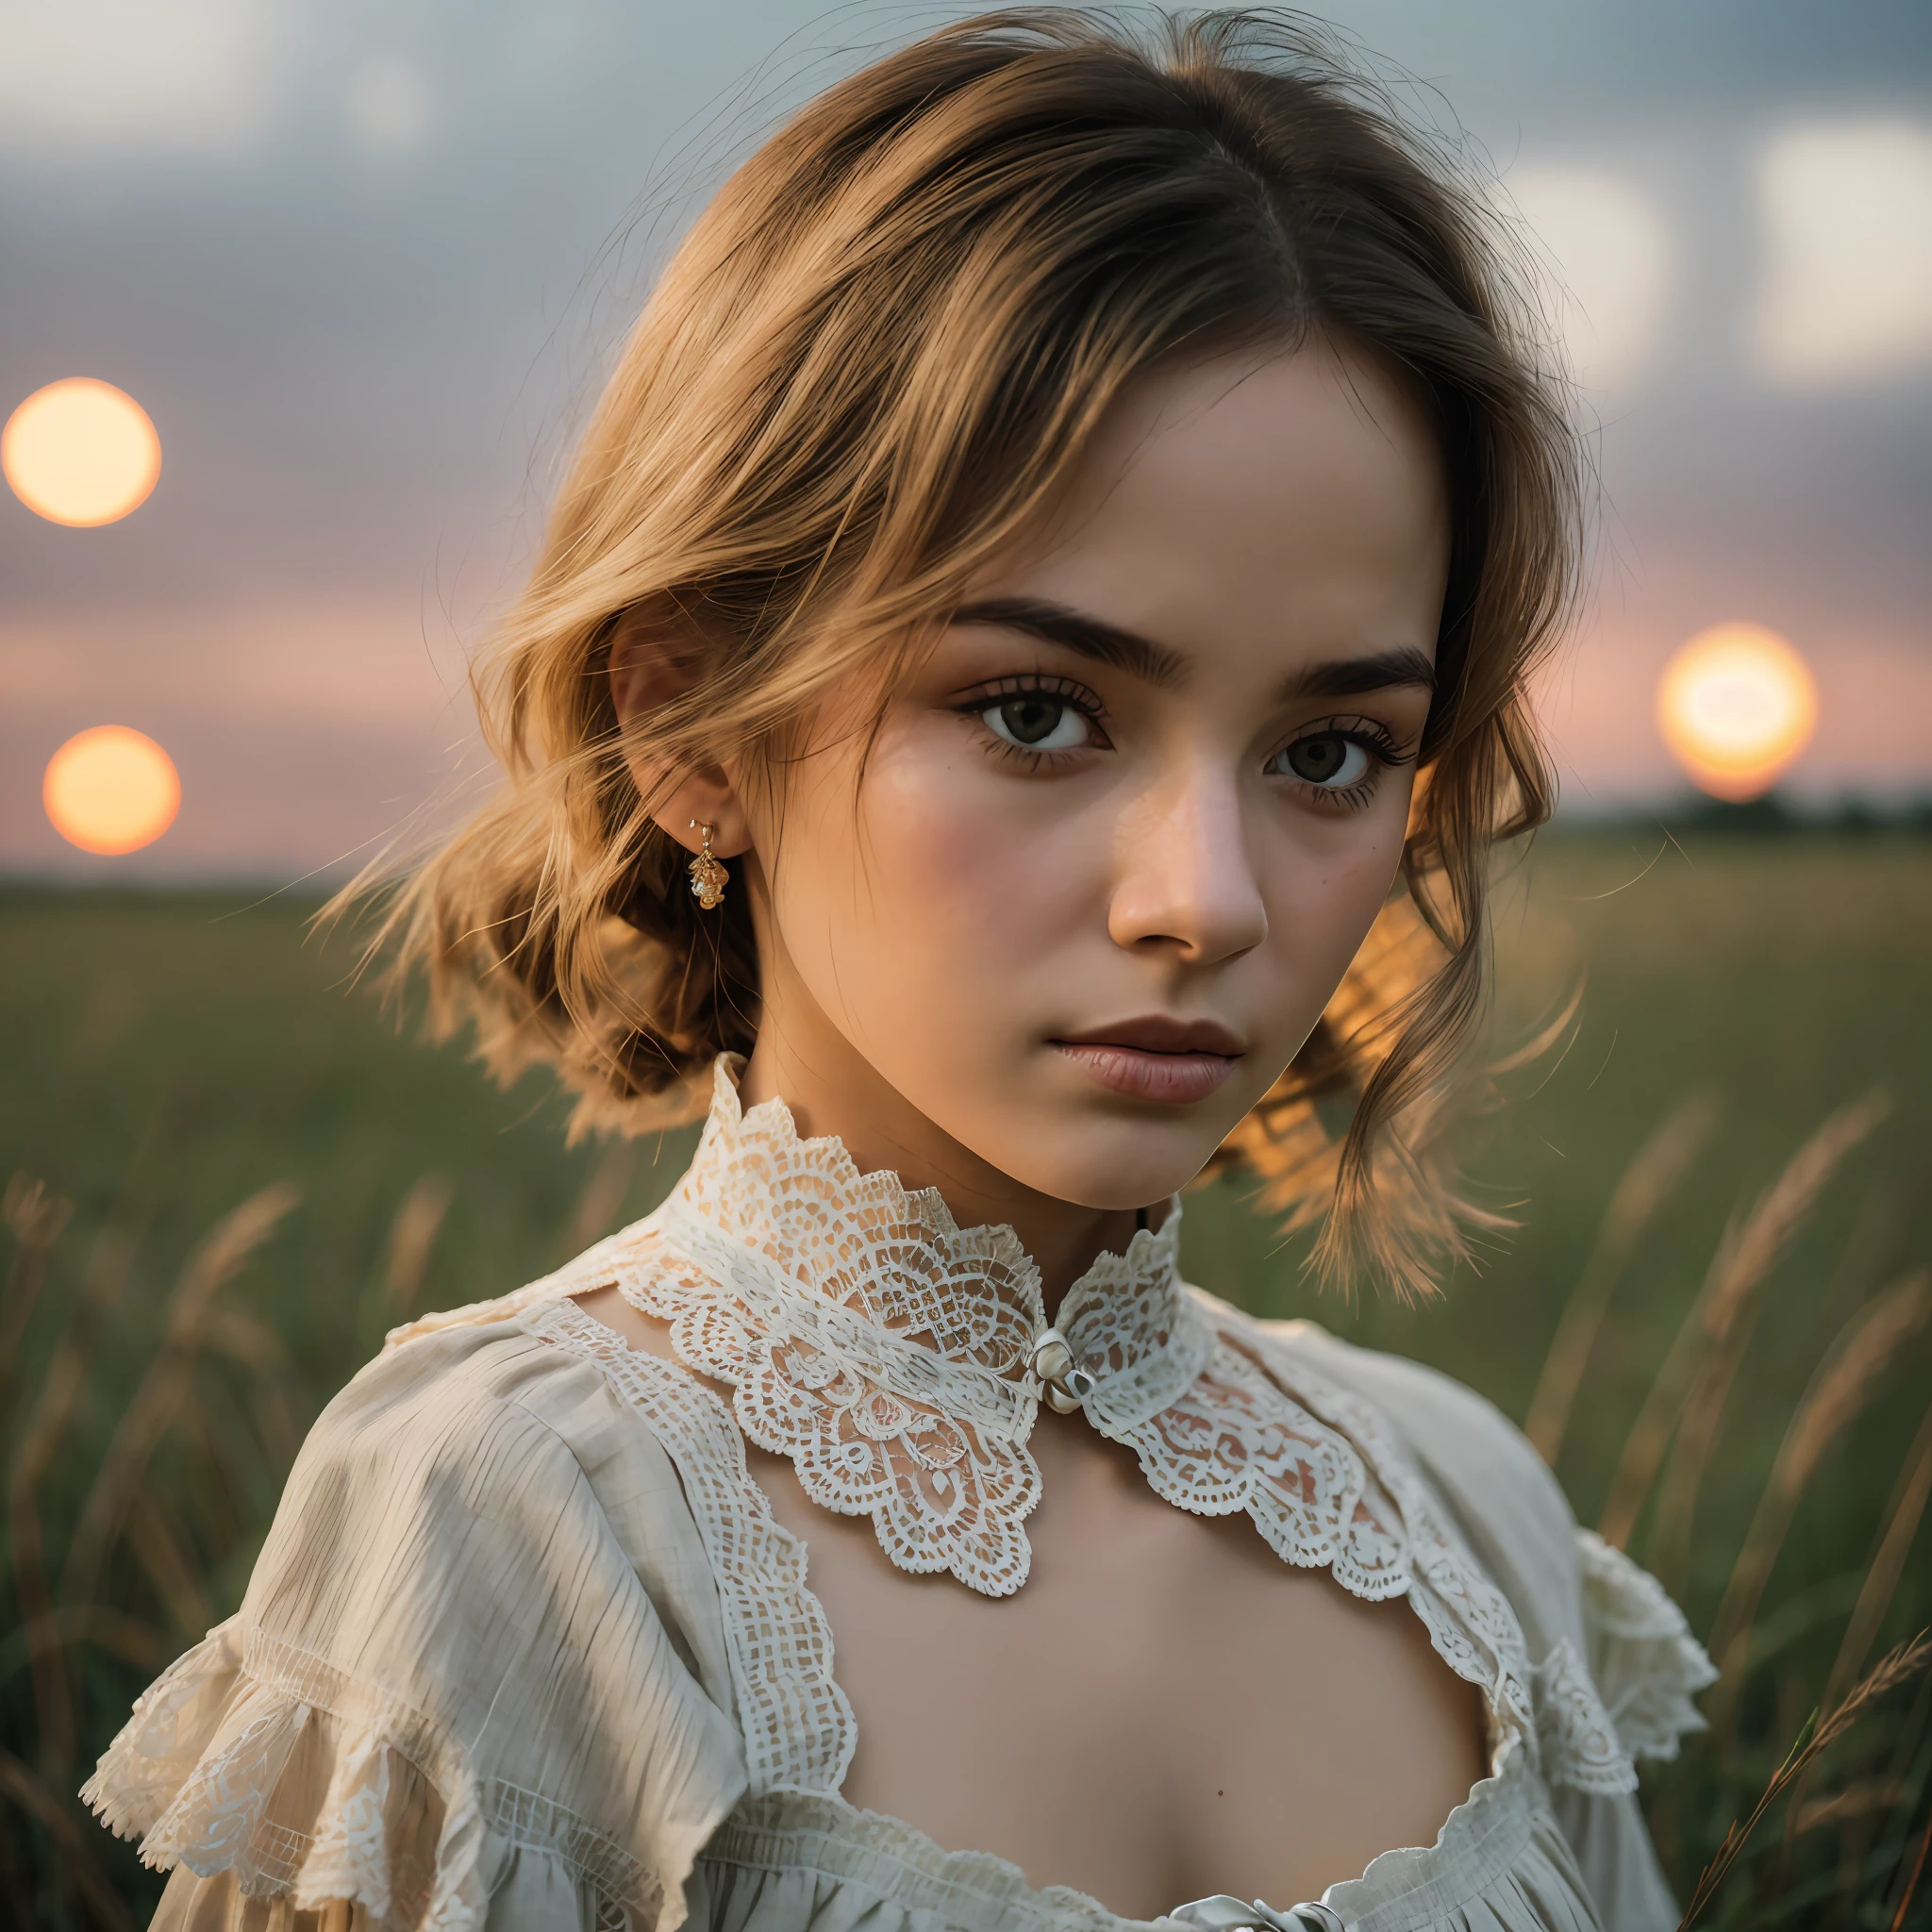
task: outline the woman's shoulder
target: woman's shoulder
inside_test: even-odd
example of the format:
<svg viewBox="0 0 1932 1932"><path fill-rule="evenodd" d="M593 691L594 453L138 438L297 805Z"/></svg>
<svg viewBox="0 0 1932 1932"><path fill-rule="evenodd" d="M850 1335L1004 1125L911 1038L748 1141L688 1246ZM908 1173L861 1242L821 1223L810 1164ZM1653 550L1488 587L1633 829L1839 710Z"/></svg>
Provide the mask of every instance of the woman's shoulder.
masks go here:
<svg viewBox="0 0 1932 1932"><path fill-rule="evenodd" d="M317 1418L293 1463L242 1607L250 1633L332 1652L353 1640L378 1660L403 1659L421 1632L400 1607L415 1601L427 1620L441 1601L487 1599L548 1624L563 1609L575 1614L585 1578L596 1574L631 1594L640 1581L692 1661L712 1647L691 1629L712 1621L702 1547L670 1456L594 1364L547 1340L525 1313L427 1327L385 1348L346 1384ZM364 1626L368 1642L345 1634Z"/></svg>
<svg viewBox="0 0 1932 1932"><path fill-rule="evenodd" d="M388 1332L384 1356L432 1336L519 1325L525 1315L581 1292L607 1286L623 1276L632 1277L658 1266L658 1214L650 1215L595 1242L558 1268L508 1292L446 1309L425 1313Z"/></svg>
<svg viewBox="0 0 1932 1932"><path fill-rule="evenodd" d="M446 1459L472 1456L502 1433L527 1437L539 1452L555 1383L569 1374L570 1364L518 1319L516 1309L484 1312L491 1305L483 1305L461 1323L430 1317L406 1330L393 1331L381 1350L358 1370L321 1411L298 1457L296 1467L377 1444L387 1447L419 1437ZM560 1438L555 1457L563 1457Z"/></svg>
<svg viewBox="0 0 1932 1932"><path fill-rule="evenodd" d="M254 1605L272 1579L281 1578L296 1549L325 1539L348 1556L408 1536L411 1565L428 1579L449 1552L475 1538L474 1523L558 1512L588 1484L587 1469L608 1459L611 1420L594 1400L594 1376L513 1319L495 1319L435 1329L385 1348L353 1375L318 1414L294 1459L249 1593ZM507 1541L504 1560L520 1554Z"/></svg>
<svg viewBox="0 0 1932 1932"><path fill-rule="evenodd" d="M499 1601L527 1595L532 1612L598 1572L641 1593L695 1678L721 1703L730 1704L712 1566L662 1419L642 1411L597 1352L560 1344L572 1324L594 1330L554 1276L512 1295L420 1321L396 1333L322 1411L297 1456L243 1607L259 1628L292 1624L338 1631L341 1616L367 1604L359 1580L379 1572L391 1593L425 1601L480 1591ZM709 1398L692 1378L677 1376L667 1399L701 1406Z"/></svg>
<svg viewBox="0 0 1932 1932"><path fill-rule="evenodd" d="M558 1318L571 1310L571 1296L612 1277L610 1264L621 1250L635 1262L641 1224L598 1243L561 1268L505 1294L422 1315L388 1332L382 1350L355 1374L319 1416L291 1471L291 1489L331 1467L375 1463L394 1480L439 1480L438 1471L460 1472L460 1491L475 1499L506 1483L574 1486L620 1458L662 1459L654 1435L583 1352L556 1345Z"/></svg>

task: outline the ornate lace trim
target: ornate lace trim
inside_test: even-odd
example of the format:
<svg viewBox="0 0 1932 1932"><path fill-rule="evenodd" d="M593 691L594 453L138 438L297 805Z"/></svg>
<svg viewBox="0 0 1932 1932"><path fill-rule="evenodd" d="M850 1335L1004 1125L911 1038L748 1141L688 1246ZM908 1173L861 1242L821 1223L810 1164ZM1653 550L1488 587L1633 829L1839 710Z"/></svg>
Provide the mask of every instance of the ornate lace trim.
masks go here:
<svg viewBox="0 0 1932 1932"><path fill-rule="evenodd" d="M1023 1524L1038 1502L1041 1476L1025 1443L1038 1409L1024 1389L986 1374L983 1361L941 1356L851 1308L790 1287L769 1258L691 1218L666 1216L659 1228L666 1265L621 1277L626 1297L670 1325L678 1356L695 1371L733 1386L737 1426L758 1446L791 1458L808 1496L835 1513L871 1517L881 1547L896 1566L917 1574L945 1571L982 1594L1000 1596L1018 1591L1028 1574L1031 1554ZM1016 1374L1034 1328L1017 1314L987 1338L1014 1348L1009 1371Z"/></svg>
<svg viewBox="0 0 1932 1932"><path fill-rule="evenodd" d="M122 1838L141 1838L153 1829L186 1780L241 1669L241 1621L238 1615L212 1628L201 1642L180 1656L137 1698L128 1720L114 1738L79 1794L105 1825Z"/></svg>
<svg viewBox="0 0 1932 1932"><path fill-rule="evenodd" d="M1534 1733L1528 1671L1513 1612L1446 1531L1422 1483L1402 1474L1402 1461L1369 1406L1297 1365L1309 1407L1291 1397L1273 1375L1205 1323L1209 1362L1182 1396L1139 1426L1103 1430L1134 1448L1151 1487L1172 1505L1208 1517L1244 1511L1284 1561L1330 1570L1354 1594L1378 1600L1407 1594L1448 1666L1484 1690L1500 1730ZM770 1507L743 1464L741 1442L715 1396L672 1364L635 1350L573 1304L561 1299L523 1314L523 1325L594 1357L640 1410L681 1469L699 1525L733 1607L726 1626L761 1631L775 1607L771 1597L744 1608L743 1557ZM786 1555L776 1585L791 1591L802 1630L792 1652L823 1662L824 1678L804 1694L809 1715L778 1715L771 1644L758 1636L737 1636L749 1755L768 1768L762 1788L837 1792L856 1742L848 1706L830 1677L830 1637L824 1611L803 1583L803 1559ZM724 1381L779 1352L738 1319L719 1316L708 1283L681 1282L685 1293L666 1292L664 1274L637 1267L637 1253L619 1277L628 1299L672 1324L674 1342L699 1350L690 1368ZM1369 1474L1362 1457L1332 1424L1362 1430L1371 1458L1391 1476L1388 1487ZM743 1433L782 1454L786 1443L747 1426ZM687 1425L698 1407L706 1411L705 1441ZM821 1426L820 1442L837 1440L822 1417L799 1405ZM1087 1410L1100 1407L1108 1385L1104 1380ZM825 1706L836 1697L836 1725Z"/></svg>
<svg viewBox="0 0 1932 1932"><path fill-rule="evenodd" d="M1039 1499L1040 1473L1026 1447L1041 1390L1026 1363L1045 1323L1037 1271L1008 1227L959 1228L936 1191L908 1191L890 1171L862 1175L840 1141L800 1138L789 1110L779 1100L741 1111L731 1059L719 1060L711 1113L691 1171L650 1224L661 1264L620 1273L626 1294L670 1325L681 1360L733 1388L737 1422L751 1441L791 1459L808 1495L835 1513L870 1517L888 1557L914 1574L945 1571L985 1595L1008 1595L1024 1582L1031 1557L1023 1524Z"/></svg>
<svg viewBox="0 0 1932 1932"><path fill-rule="evenodd" d="M1150 1486L1168 1503L1195 1514L1216 1516L1245 1511L1278 1557L1300 1567L1329 1568L1350 1592L1374 1601L1402 1595L1409 1585L1409 1541L1390 1498L1349 1442L1307 1409L1242 1352L1208 1330L1208 1359L1178 1398L1136 1426L1110 1425L1093 1417L1102 1433L1133 1448ZM1091 1416L1108 1392L1105 1381L1088 1407Z"/></svg>
<svg viewBox="0 0 1932 1932"><path fill-rule="evenodd" d="M203 1877L229 1870L245 1898L287 1898L301 1911L345 1900L361 1906L374 1925L419 1925L426 1932L475 1932L488 1909L481 1852L487 1838L556 1856L579 1874L594 1901L598 1932L621 1932L654 1922L660 1892L648 1871L624 1848L566 1808L498 1779L477 1788L458 1749L408 1707L298 1648L257 1633L243 1641L240 1617L219 1626L151 1686L83 1789L82 1797L118 1836L140 1838L142 1862L160 1871L182 1865ZM298 1824L275 1814L279 1788L293 1757L315 1739L328 1770L325 1792ZM421 1841L436 1811L442 1815L432 1852ZM436 1797L430 1813L422 1810L425 1783Z"/></svg>
<svg viewBox="0 0 1932 1932"><path fill-rule="evenodd" d="M1634 1767L1583 1663L1567 1639L1559 1639L1534 1673L1537 1730L1546 1779L1597 1794L1617 1794L1636 1790L1638 1781Z"/></svg>
<svg viewBox="0 0 1932 1932"><path fill-rule="evenodd" d="M725 1634L753 1794L781 1790L837 1791L849 1767L858 1738L851 1706L833 1677L833 1638L826 1613L806 1585L807 1557L803 1545L773 1517L768 1500L748 1473L741 1436L722 1401L680 1366L635 1349L566 1298L525 1312L525 1329L594 1363L637 1410L675 1465L723 1598Z"/></svg>
<svg viewBox="0 0 1932 1932"><path fill-rule="evenodd" d="M1182 1214L1179 1200L1171 1202L1159 1231L1138 1230L1124 1254L1103 1253L1063 1298L1056 1319L1078 1365L1093 1377L1096 1386L1082 1406L1095 1427L1120 1441L1174 1406L1191 1390L1214 1355L1215 1338L1179 1275L1178 1243Z"/></svg>

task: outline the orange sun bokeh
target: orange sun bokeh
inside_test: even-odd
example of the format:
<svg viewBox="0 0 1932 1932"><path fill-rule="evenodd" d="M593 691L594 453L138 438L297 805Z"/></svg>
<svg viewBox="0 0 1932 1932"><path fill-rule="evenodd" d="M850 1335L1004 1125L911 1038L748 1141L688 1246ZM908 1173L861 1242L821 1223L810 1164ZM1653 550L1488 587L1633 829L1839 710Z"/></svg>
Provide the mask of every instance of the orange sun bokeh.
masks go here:
<svg viewBox="0 0 1932 1932"><path fill-rule="evenodd" d="M161 469L161 446L152 422L137 401L119 389L92 378L74 377L49 384L22 401L0 431L0 471L21 502L48 521L75 527L93 527L118 521L139 508L154 490Z"/></svg>
<svg viewBox="0 0 1932 1932"><path fill-rule="evenodd" d="M43 778L42 798L49 821L66 841L85 851L100 855L128 854L154 842L171 826L179 809L181 792L177 771L164 749L142 733L125 726L102 725L81 732L62 744L50 759Z"/></svg>
<svg viewBox="0 0 1932 1932"><path fill-rule="evenodd" d="M1747 802L1767 792L1809 743L1818 717L1818 688L1807 663L1787 640L1763 626L1732 622L1705 630L1683 644L1667 662L1657 691L1657 724L1667 745L1690 779L1707 794L1734 803Z"/></svg>

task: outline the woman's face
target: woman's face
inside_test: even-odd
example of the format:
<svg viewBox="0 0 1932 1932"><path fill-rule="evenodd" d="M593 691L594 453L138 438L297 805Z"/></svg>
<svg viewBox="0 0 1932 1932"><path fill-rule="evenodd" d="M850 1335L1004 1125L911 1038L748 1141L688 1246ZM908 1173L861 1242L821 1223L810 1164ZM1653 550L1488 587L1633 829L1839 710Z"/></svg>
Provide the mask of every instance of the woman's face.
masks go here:
<svg viewBox="0 0 1932 1932"><path fill-rule="evenodd" d="M1183 1186L1280 1074L1314 1025L1386 897L1403 845L1447 572L1448 517L1436 447L1417 408L1372 364L1319 342L1294 352L1224 358L1151 375L1113 410L1040 542L988 570L925 664L891 704L860 773L861 708L823 721L817 749L791 766L781 801L749 812L768 1038L818 1064L849 1056L948 1140L1029 1191L1098 1209L1140 1207Z"/></svg>

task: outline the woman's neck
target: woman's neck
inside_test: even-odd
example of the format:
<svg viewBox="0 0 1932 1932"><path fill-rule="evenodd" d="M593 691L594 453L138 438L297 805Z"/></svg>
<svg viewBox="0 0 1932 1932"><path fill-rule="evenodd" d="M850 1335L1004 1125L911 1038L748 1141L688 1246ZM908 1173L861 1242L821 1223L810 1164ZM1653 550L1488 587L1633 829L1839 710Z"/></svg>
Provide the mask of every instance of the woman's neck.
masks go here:
<svg viewBox="0 0 1932 1932"><path fill-rule="evenodd" d="M1050 1320L1065 1293L1101 1253L1124 1251L1140 1223L1137 1209L1091 1208L1030 1191L947 1134L884 1080L845 1040L801 1040L795 1028L766 1024L739 1083L745 1108L774 1098L785 1101L802 1137L838 1137L862 1174L891 1169L908 1189L935 1189L959 1225L1008 1224L1040 1270L1043 1301Z"/></svg>

